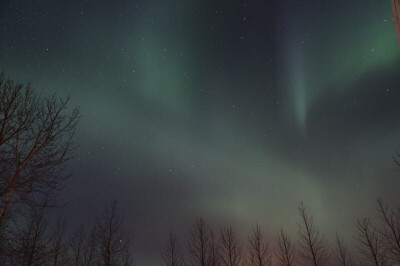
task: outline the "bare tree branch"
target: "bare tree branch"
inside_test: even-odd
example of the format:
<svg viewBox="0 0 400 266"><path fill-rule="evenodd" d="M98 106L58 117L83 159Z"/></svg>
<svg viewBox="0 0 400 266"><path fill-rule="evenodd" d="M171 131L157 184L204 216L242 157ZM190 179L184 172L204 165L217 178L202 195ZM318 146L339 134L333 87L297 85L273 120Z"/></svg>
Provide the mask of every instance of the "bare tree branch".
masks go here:
<svg viewBox="0 0 400 266"><path fill-rule="evenodd" d="M86 243L83 250L83 266L90 266L95 265L95 258L97 254L97 252L98 246L96 241L97 239L97 226L94 226L89 235L85 243Z"/></svg>
<svg viewBox="0 0 400 266"><path fill-rule="evenodd" d="M400 167L400 153L398 149L397 148L393 154L392 153L392 157L394 164L398 167Z"/></svg>
<svg viewBox="0 0 400 266"><path fill-rule="evenodd" d="M221 248L220 253L221 261L222 265L227 266L237 266L241 264L243 259L243 253L242 248L239 241L236 236L236 235L231 226L228 226L221 230Z"/></svg>
<svg viewBox="0 0 400 266"><path fill-rule="evenodd" d="M336 244L334 252L334 256L336 264L337 265L345 266L349 266L353 265L353 260L349 250L344 244L342 238L341 240L338 234L336 234L336 240L335 242Z"/></svg>
<svg viewBox="0 0 400 266"><path fill-rule="evenodd" d="M70 250L71 254L71 265L76 266L81 266L83 263L83 251L85 243L85 230L82 224L78 228L74 229L70 236L68 245L69 245Z"/></svg>
<svg viewBox="0 0 400 266"><path fill-rule="evenodd" d="M68 176L64 172L65 163L72 157L74 133L79 119L79 112L77 108L68 111L69 98L60 100L56 96L44 97L36 95L30 85L22 85L5 78L4 74L0 74L0 219L17 204L26 204L32 206L40 205L44 196L48 199L63 187L63 183Z"/></svg>
<svg viewBox="0 0 400 266"><path fill-rule="evenodd" d="M363 261L367 263L372 264L376 266L382 266L387 265L388 260L384 244L377 231L372 225L369 218L363 218L357 220L356 225L357 232L355 237L357 242L357 247L359 251L363 258Z"/></svg>
<svg viewBox="0 0 400 266"><path fill-rule="evenodd" d="M190 231L190 237L188 243L188 250L191 257L191 263L194 265L205 266L209 266L209 261L211 251L210 248L210 233L208 228L204 220L200 218L193 227Z"/></svg>
<svg viewBox="0 0 400 266"><path fill-rule="evenodd" d="M287 234L281 228L280 233L277 237L277 241L278 245L276 254L278 260L279 266L290 266L294 265L294 261L296 253L295 247L294 246L290 240Z"/></svg>
<svg viewBox="0 0 400 266"><path fill-rule="evenodd" d="M40 266L50 262L51 260L49 245L49 235L47 234L48 226L47 222L45 220L45 206L39 207L30 207L23 225L19 227L13 232L10 241L9 239L8 254L7 254L13 265Z"/></svg>
<svg viewBox="0 0 400 266"><path fill-rule="evenodd" d="M258 223L254 229L253 227L253 231L251 236L249 239L250 248L249 246L250 261L250 265L255 266L264 266L271 265L272 263L271 258L271 254L269 244L264 238L260 228Z"/></svg>
<svg viewBox="0 0 400 266"><path fill-rule="evenodd" d="M389 257L391 261L396 264L400 264L400 209L390 209L388 203L383 202L381 199L377 201L378 205L377 213L380 220L380 225L378 229L379 234L380 234L383 241Z"/></svg>
<svg viewBox="0 0 400 266"><path fill-rule="evenodd" d="M185 265L183 259L177 237L173 233L172 229L171 229L169 234L169 238L164 249L162 257L165 266L181 266Z"/></svg>
<svg viewBox="0 0 400 266"><path fill-rule="evenodd" d="M216 238L215 237L214 233L211 229L210 231L210 237L209 250L208 265L211 266L219 266L220 264L220 246Z"/></svg>
<svg viewBox="0 0 400 266"><path fill-rule="evenodd" d="M121 263L121 261L126 261L126 254L129 250L129 239L128 234L125 228L124 221L123 217L118 213L117 202L115 201L110 204L107 204L103 212L103 216L99 218L97 225L97 240L99 244L99 251L100 261L101 265L108 266L112 266L117 265Z"/></svg>
<svg viewBox="0 0 400 266"><path fill-rule="evenodd" d="M51 261L51 265L54 266L59 266L70 265L68 253L68 247L65 242L65 224L66 224L65 220L60 217L57 220L56 228L51 237L50 251Z"/></svg>
<svg viewBox="0 0 400 266"><path fill-rule="evenodd" d="M307 265L320 266L327 264L328 256L328 248L324 236L320 232L318 228L314 223L313 216L309 214L305 207L302 201L299 206L299 212L301 219L301 223L297 225L299 228L298 232L299 242L299 254Z"/></svg>

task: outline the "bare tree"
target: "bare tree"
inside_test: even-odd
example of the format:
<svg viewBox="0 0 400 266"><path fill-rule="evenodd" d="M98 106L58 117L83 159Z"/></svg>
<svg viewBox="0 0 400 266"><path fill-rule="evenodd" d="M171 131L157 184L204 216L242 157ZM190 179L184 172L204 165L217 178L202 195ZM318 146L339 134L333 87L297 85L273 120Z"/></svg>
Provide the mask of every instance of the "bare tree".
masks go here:
<svg viewBox="0 0 400 266"><path fill-rule="evenodd" d="M378 217L380 220L380 226L378 231L383 239L385 246L391 261L394 263L400 264L400 209L391 210L386 202L385 204L381 198L378 202Z"/></svg>
<svg viewBox="0 0 400 266"><path fill-rule="evenodd" d="M8 253L7 255L13 265L36 266L44 265L50 261L48 228L48 224L45 220L45 206L39 207L30 207L25 220L22 225L17 227L16 230L12 232L12 235L9 241Z"/></svg>
<svg viewBox="0 0 400 266"><path fill-rule="evenodd" d="M254 229L253 227L253 231L251 236L249 239L249 243L250 265L255 266L265 266L270 265L272 264L271 259L271 254L269 244L264 238L258 223Z"/></svg>
<svg viewBox="0 0 400 266"><path fill-rule="evenodd" d="M126 261L126 258L129 251L129 241L128 234L125 228L124 221L123 217L118 213L117 202L115 201L112 203L106 205L103 215L98 221L97 225L98 229L97 234L98 237L97 240L99 244L99 248L100 264L106 266L113 266L117 265L122 264L122 261Z"/></svg>
<svg viewBox="0 0 400 266"><path fill-rule="evenodd" d="M209 266L210 250L210 233L208 228L204 220L200 218L193 227L190 231L190 237L188 243L188 250L191 257L191 261L193 265L205 266Z"/></svg>
<svg viewBox="0 0 400 266"><path fill-rule="evenodd" d="M51 261L51 265L54 266L59 266L70 265L69 260L68 251L68 247L65 242L65 224L66 224L65 220L60 217L59 217L57 221L56 227L51 238L50 251Z"/></svg>
<svg viewBox="0 0 400 266"><path fill-rule="evenodd" d="M211 266L219 266L220 264L220 247L218 242L216 238L215 237L214 233L211 229L210 231L210 239L208 265Z"/></svg>
<svg viewBox="0 0 400 266"><path fill-rule="evenodd" d="M397 148L393 154L392 153L392 157L394 164L398 167L400 167L400 153L398 149Z"/></svg>
<svg viewBox="0 0 400 266"><path fill-rule="evenodd" d="M358 219L356 223L356 227L357 231L355 236L357 243L357 247L359 251L363 257L364 261L370 264L377 266L382 266L387 265L387 261L388 263L385 247L383 241L380 236L376 229L372 225L369 218L361 218L363 219Z"/></svg>
<svg viewBox="0 0 400 266"><path fill-rule="evenodd" d="M78 228L74 229L70 236L68 245L71 253L71 265L75 266L79 266L83 265L84 254L85 240L86 236L85 234L85 230L83 225L80 225Z"/></svg>
<svg viewBox="0 0 400 266"><path fill-rule="evenodd" d="M7 256L8 248L8 244L11 236L10 235L12 229L11 226L14 221L13 217L11 212L8 212L6 216L3 216L3 219L0 219L0 261L4 262L8 260Z"/></svg>
<svg viewBox="0 0 400 266"><path fill-rule="evenodd" d="M237 266L241 264L243 258L243 254L242 249L240 245L240 243L236 236L236 235L231 226L227 226L221 230L221 247L220 256L222 265L227 266Z"/></svg>
<svg viewBox="0 0 400 266"><path fill-rule="evenodd" d="M81 225L72 231L69 240L69 247L71 255L71 264L74 266L89 266L94 265L96 254L97 245L96 239L97 235L96 226L94 226L90 233L86 236L86 231L83 225Z"/></svg>
<svg viewBox="0 0 400 266"><path fill-rule="evenodd" d="M121 262L123 263L117 265L126 266L130 266L134 265L134 261L131 253L129 250L130 249L126 249L123 253Z"/></svg>
<svg viewBox="0 0 400 266"><path fill-rule="evenodd" d="M23 85L5 78L4 74L0 74L0 219L17 204L22 203L37 207L45 194L47 198L63 187L63 181L69 176L64 174L64 165L71 157L73 149L73 136L79 119L77 107L69 113L67 108L69 99L59 99L55 96L45 97L36 95L30 85Z"/></svg>
<svg viewBox="0 0 400 266"><path fill-rule="evenodd" d="M183 261L183 258L181 253L180 246L178 240L176 236L171 229L169 234L169 238L164 249L162 258L165 266L181 266L185 265Z"/></svg>
<svg viewBox="0 0 400 266"><path fill-rule="evenodd" d="M309 214L305 207L302 201L299 206L299 212L301 219L300 225L298 223L299 231L298 229L299 243L299 254L307 265L308 264L315 266L321 266L327 264L328 256L328 248L324 236L320 232L318 228L314 223L313 215Z"/></svg>
<svg viewBox="0 0 400 266"><path fill-rule="evenodd" d="M346 245L344 244L342 238L341 240L338 234L336 234L336 246L334 252L334 256L336 265L346 266L350 266L353 265L353 260L350 252Z"/></svg>
<svg viewBox="0 0 400 266"><path fill-rule="evenodd" d="M277 237L277 244L278 244L276 253L279 265L280 266L290 266L294 265L294 261L296 252L294 246L290 240L287 234L281 229L279 234Z"/></svg>
<svg viewBox="0 0 400 266"><path fill-rule="evenodd" d="M97 226L94 226L90 233L89 233L88 237L85 242L85 244L83 250L83 261L82 265L85 266L90 266L95 265L95 260L97 253L97 248L98 250L97 243Z"/></svg>

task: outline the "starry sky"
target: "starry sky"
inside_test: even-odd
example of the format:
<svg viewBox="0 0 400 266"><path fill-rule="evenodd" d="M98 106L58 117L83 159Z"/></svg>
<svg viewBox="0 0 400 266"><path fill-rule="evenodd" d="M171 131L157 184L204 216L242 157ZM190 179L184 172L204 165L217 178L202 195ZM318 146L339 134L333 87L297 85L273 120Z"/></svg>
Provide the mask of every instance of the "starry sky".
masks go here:
<svg viewBox="0 0 400 266"><path fill-rule="evenodd" d="M77 133L78 154L69 166L72 176L61 196L70 202L61 212L72 222L90 223L100 212L106 201L117 198L133 236L136 260L144 265L157 265L161 247L171 226L183 237L195 219L201 216L216 227L228 223L233 225L244 238L257 221L271 238L282 225L295 237L298 202L303 199L328 237L338 231L351 236L355 218L374 213L374 201L380 197L399 203L400 175L390 157L400 142L400 55L391 15L390 1L374 0L286 0L147 0L1 0L0 5L0 70L22 83L32 80L37 92L45 94L71 95L73 105L80 106L82 116Z"/></svg>

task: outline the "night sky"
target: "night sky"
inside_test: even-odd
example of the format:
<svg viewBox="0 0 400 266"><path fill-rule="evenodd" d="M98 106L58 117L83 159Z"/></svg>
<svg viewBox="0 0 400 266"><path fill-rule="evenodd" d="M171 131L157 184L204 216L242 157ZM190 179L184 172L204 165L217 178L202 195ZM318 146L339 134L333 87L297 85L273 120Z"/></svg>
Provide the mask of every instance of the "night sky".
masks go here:
<svg viewBox="0 0 400 266"><path fill-rule="evenodd" d="M80 106L82 116L77 133L77 157L68 165L73 174L61 196L70 202L62 211L72 225L79 222L88 223L100 214L106 201L117 198L132 234L136 261L142 265L157 265L162 245L171 226L182 239L195 219L202 216L217 229L223 224L232 224L245 239L250 227L258 222L272 240L281 225L295 237L298 202L303 199L327 237L339 231L351 241L355 218L374 213L376 199L380 197L399 203L400 174L390 158L400 143L400 53L391 15L390 0L284 0L229 0L113 0L0 0L0 71L21 82L32 80L37 91L44 94L71 95L73 105Z"/></svg>

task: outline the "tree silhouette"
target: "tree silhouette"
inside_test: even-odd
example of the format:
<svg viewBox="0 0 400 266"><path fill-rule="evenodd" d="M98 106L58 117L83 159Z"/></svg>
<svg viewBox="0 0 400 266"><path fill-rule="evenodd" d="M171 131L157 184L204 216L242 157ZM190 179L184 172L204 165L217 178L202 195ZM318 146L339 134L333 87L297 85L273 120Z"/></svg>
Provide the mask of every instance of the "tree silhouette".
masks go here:
<svg viewBox="0 0 400 266"><path fill-rule="evenodd" d="M99 264L106 266L113 266L122 264L126 264L130 259L129 250L129 238L124 224L124 220L120 214L118 213L117 202L115 201L110 204L107 204L105 208L102 216L98 219L97 226L97 241L99 245Z"/></svg>
<svg viewBox="0 0 400 266"><path fill-rule="evenodd" d="M48 223L45 219L45 209L44 205L39 207L30 207L22 226L18 226L15 231L11 232L11 235L7 253L11 265L38 266L45 265L49 262L51 257L49 247Z"/></svg>
<svg viewBox="0 0 400 266"><path fill-rule="evenodd" d="M384 203L380 198L377 202L378 203L378 207L377 211L379 220L380 220L380 224L378 232L379 232L384 242L385 247L388 253L388 255L391 261L396 264L400 264L400 209L390 209L388 203Z"/></svg>
<svg viewBox="0 0 400 266"><path fill-rule="evenodd" d="M398 149L397 148L393 154L392 153L392 157L394 164L398 167L400 167L400 153Z"/></svg>
<svg viewBox="0 0 400 266"><path fill-rule="evenodd" d="M134 262L131 254L129 250L127 249L125 249L122 256L122 264L119 265L123 266L132 266ZM116 264L118 265L120 264Z"/></svg>
<svg viewBox="0 0 400 266"><path fill-rule="evenodd" d="M169 238L164 249L162 257L164 265L169 266L181 266L185 265L183 259L181 252L180 246L178 240L176 236L171 229L169 234Z"/></svg>
<svg viewBox="0 0 400 266"><path fill-rule="evenodd" d="M14 266L18 265L29 266L97 266L101 265L108 266L129 266L133 265L133 261L129 246L129 239L122 216L118 212L116 201L106 205L102 216L98 217L95 225L88 235L82 225L71 232L68 237L66 230L65 221L61 216L57 220L52 231L49 225L47 211L48 205L45 201L41 206L26 206L19 215L8 224L0 227L0 232L5 231L1 234L0 251L0 266ZM6 224L10 219L2 219L0 225ZM185 264L175 264L183 266ZM9 211L6 215L10 215Z"/></svg>
<svg viewBox="0 0 400 266"><path fill-rule="evenodd" d="M276 253L279 265L280 266L290 266L294 265L294 261L296 252L294 246L290 240L287 234L281 229L279 234L277 237L277 244L278 244Z"/></svg>
<svg viewBox="0 0 400 266"><path fill-rule="evenodd" d="M204 220L200 218L193 227L190 231L190 235L188 243L188 250L191 257L191 261L193 265L205 266L209 266L209 260L212 256L211 255L211 249L210 232Z"/></svg>
<svg viewBox="0 0 400 266"><path fill-rule="evenodd" d="M97 249L97 244L96 240L97 234L97 228L95 225L89 234L88 237L85 242L85 244L83 250L83 266L88 266L95 265L95 261Z"/></svg>
<svg viewBox="0 0 400 266"><path fill-rule="evenodd" d="M216 266L220 265L220 246L216 238L215 237L214 233L211 229L210 231L210 245L209 254L208 265L211 266Z"/></svg>
<svg viewBox="0 0 400 266"><path fill-rule="evenodd" d="M85 234L85 230L83 225L80 225L78 228L74 229L70 236L68 245L70 250L71 256L71 265L75 266L79 266L83 265L84 255L84 251L85 239L86 235Z"/></svg>
<svg viewBox="0 0 400 266"><path fill-rule="evenodd" d="M96 241L97 233L96 226L94 226L87 236L84 226L80 225L79 227L74 230L71 234L69 239L69 243L70 257L71 265L78 266L90 266L95 265L96 257L98 255L97 250L97 239Z"/></svg>
<svg viewBox="0 0 400 266"><path fill-rule="evenodd" d="M271 265L271 255L270 251L269 244L264 238L258 223L254 229L253 227L253 231L251 236L249 239L250 248L249 246L250 261L250 265L255 266L264 266Z"/></svg>
<svg viewBox="0 0 400 266"><path fill-rule="evenodd" d="M363 218L357 220L356 225L357 232L355 237L357 242L357 247L361 255L364 262L377 266L382 266L387 265L388 260L387 259L386 251L383 240L380 236L376 229L372 225L369 218Z"/></svg>
<svg viewBox="0 0 400 266"><path fill-rule="evenodd" d="M334 252L334 258L337 265L344 266L350 266L354 264L353 259L347 247L340 238L338 234L336 234L336 240L335 242L336 244Z"/></svg>
<svg viewBox="0 0 400 266"><path fill-rule="evenodd" d="M8 212L4 217L3 215L3 219L0 219L0 261L4 262L8 260L8 255L10 254L7 254L8 250L9 242L11 238L10 234L11 234L13 227L12 229L13 220L13 216L11 212Z"/></svg>
<svg viewBox="0 0 400 266"><path fill-rule="evenodd" d="M63 266L70 265L69 259L68 248L67 244L65 242L65 228L66 224L65 220L60 217L57 220L57 222L55 230L50 238L51 239L50 244L50 253L51 259L50 257L51 265L54 266Z"/></svg>
<svg viewBox="0 0 400 266"><path fill-rule="evenodd" d="M299 230L298 229L299 245L300 248L298 253L302 258L306 264L316 266L321 266L326 264L328 259L328 248L324 236L320 232L318 228L314 223L313 216L309 214L305 207L302 201L299 206L299 213L302 221L298 224Z"/></svg>
<svg viewBox="0 0 400 266"><path fill-rule="evenodd" d="M22 203L34 206L40 205L42 199L54 193L63 187L63 182L68 176L64 174L64 165L71 157L73 149L73 136L79 119L77 107L68 112L69 99L60 99L55 96L43 97L36 94L29 84L23 85L5 78L4 74L0 74L0 219L18 203Z"/></svg>
<svg viewBox="0 0 400 266"><path fill-rule="evenodd" d="M231 226L227 226L221 230L221 243L220 256L222 265L227 266L237 266L241 264L243 259L243 251L239 241L236 236L236 235Z"/></svg>

